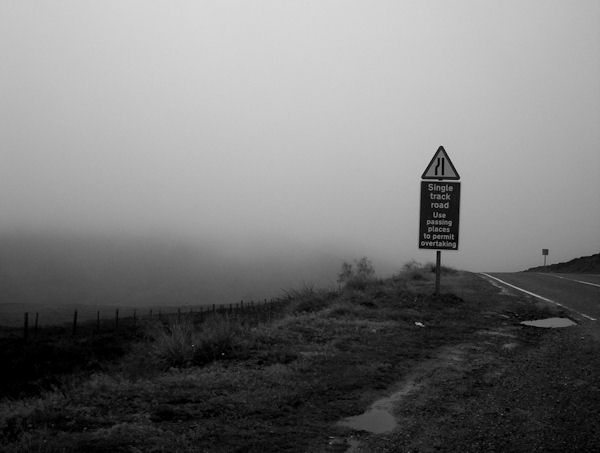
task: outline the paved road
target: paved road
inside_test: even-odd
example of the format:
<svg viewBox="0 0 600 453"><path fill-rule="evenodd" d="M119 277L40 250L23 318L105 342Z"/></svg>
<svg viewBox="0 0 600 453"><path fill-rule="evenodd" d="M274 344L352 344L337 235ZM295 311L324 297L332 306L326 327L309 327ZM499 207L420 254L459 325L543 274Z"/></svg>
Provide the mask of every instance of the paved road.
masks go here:
<svg viewBox="0 0 600 453"><path fill-rule="evenodd" d="M561 305L574 313L586 319L600 324L600 274L562 274L522 272L518 273L493 273L483 274L495 278L495 283L501 283L511 291L520 291L528 293L556 304Z"/></svg>

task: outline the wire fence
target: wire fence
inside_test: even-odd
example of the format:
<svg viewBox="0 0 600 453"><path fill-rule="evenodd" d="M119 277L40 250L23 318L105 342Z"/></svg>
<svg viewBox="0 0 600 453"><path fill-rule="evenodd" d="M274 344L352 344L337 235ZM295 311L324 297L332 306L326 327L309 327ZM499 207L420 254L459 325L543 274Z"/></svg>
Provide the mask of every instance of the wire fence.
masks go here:
<svg viewBox="0 0 600 453"><path fill-rule="evenodd" d="M81 337L100 333L115 332L120 332L134 329L150 322L180 322L185 319L190 320L196 324L201 323L214 316L227 316L242 323L250 323L269 322L281 313L284 305L284 299L265 299L261 301L237 302L239 303L202 305L198 306L151 308L144 309L136 308L115 308L111 311L98 309L91 320L89 309L82 318L80 309L73 309L71 321L56 323L47 323L42 326L43 318L39 312L24 312L22 328L12 327L7 327L3 329L4 336L13 337L20 336L26 341L48 335L60 335L74 337Z"/></svg>

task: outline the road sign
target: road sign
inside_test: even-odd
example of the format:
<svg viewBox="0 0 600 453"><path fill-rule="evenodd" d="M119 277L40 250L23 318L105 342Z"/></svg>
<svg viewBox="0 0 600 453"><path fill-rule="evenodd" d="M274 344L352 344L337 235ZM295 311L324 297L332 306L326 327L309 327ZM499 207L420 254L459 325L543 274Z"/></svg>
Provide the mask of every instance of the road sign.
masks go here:
<svg viewBox="0 0 600 453"><path fill-rule="evenodd" d="M421 179L453 180L459 180L460 177L444 148L440 146L422 175Z"/></svg>
<svg viewBox="0 0 600 453"><path fill-rule="evenodd" d="M547 256L549 251L549 249L542 249L542 255Z"/></svg>
<svg viewBox="0 0 600 453"><path fill-rule="evenodd" d="M438 182L422 181L421 186L419 248L424 249L447 250L458 250L459 232L460 190L461 182Z"/></svg>
<svg viewBox="0 0 600 453"><path fill-rule="evenodd" d="M436 249L436 271L435 294L440 295L441 263L441 250L458 250L460 199L460 182L447 182L443 180L459 180L460 177L444 148L440 146L422 175L422 180L438 180L438 182L422 181L421 186L419 245L419 249Z"/></svg>

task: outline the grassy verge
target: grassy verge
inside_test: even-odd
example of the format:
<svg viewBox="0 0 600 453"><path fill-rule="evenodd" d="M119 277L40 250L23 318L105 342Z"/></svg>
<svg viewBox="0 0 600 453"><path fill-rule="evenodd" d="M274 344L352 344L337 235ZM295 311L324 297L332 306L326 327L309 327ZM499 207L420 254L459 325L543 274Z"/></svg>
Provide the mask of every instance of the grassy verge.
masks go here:
<svg viewBox="0 0 600 453"><path fill-rule="evenodd" d="M73 452L77 451L100 452L138 451L153 452L317 451L336 430L335 422L343 417L360 413L377 397L385 394L420 362L431 358L441 346L462 343L477 331L496 325L500 315L508 317L534 315L539 316L546 308L523 304L508 298L499 299L491 286L472 274L449 270L444 277L443 288L447 293L437 297L431 297L433 275L425 268L413 267L386 281L372 279L368 284L336 292L320 291L309 288L289 293L285 313L271 322L246 324L228 317L216 318L210 324L178 323L150 328L143 340L135 342L117 362L78 375L35 397L3 400L0 404L0 443L5 451Z"/></svg>

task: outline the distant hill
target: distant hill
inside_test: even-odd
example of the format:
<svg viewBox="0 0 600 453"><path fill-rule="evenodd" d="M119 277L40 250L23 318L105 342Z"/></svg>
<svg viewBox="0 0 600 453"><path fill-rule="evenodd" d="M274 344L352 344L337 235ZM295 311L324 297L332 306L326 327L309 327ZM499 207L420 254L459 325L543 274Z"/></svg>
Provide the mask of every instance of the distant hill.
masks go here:
<svg viewBox="0 0 600 453"><path fill-rule="evenodd" d="M322 251L274 241L254 244L254 250L243 250L234 244L228 249L206 240L194 242L164 238L116 237L87 234L29 233L0 234L0 304L39 304L50 306L70 304L136 306L163 306L232 303L278 296L285 290L307 283L324 286L334 283L342 260L333 253L329 254Z"/></svg>
<svg viewBox="0 0 600 453"><path fill-rule="evenodd" d="M553 264L546 266L540 266L527 269L527 272L545 272L568 273L600 273L600 253L589 256L576 258L567 262Z"/></svg>

